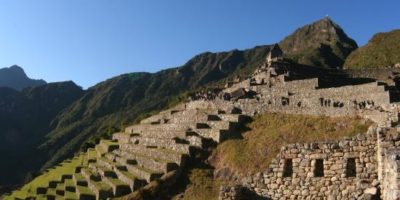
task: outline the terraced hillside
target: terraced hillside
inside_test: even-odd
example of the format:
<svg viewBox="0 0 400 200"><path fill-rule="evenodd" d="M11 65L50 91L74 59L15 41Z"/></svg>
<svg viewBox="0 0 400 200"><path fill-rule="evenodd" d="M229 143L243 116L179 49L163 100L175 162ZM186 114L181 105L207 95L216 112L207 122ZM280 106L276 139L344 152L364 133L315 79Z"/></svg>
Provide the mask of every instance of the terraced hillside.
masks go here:
<svg viewBox="0 0 400 200"><path fill-rule="evenodd" d="M20 190L13 193L4 199L104 199L123 196L137 190L152 181L165 178L166 173L178 175L185 162L196 150L200 150L209 143L220 142L235 133L236 125L246 118L235 109L221 110L213 108L200 106L195 101L180 105L144 120L140 124L128 127L123 132L113 134L113 140L102 140L94 149L90 149L84 154L78 155L74 159L67 161L31 182Z"/></svg>

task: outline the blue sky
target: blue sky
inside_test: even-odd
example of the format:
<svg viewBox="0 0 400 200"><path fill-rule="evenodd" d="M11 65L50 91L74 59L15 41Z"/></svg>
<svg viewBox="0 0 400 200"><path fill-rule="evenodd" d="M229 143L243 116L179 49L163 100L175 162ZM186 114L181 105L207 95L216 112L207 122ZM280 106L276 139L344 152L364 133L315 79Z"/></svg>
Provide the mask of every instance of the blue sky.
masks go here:
<svg viewBox="0 0 400 200"><path fill-rule="evenodd" d="M30 77L44 79L49 82L72 80L85 88L111 77L124 73L142 71L155 72L162 69L181 65L196 54L206 51L214 52L235 49L245 49L258 45L276 43L299 27L328 15L346 31L348 35L356 40L359 45L365 44L374 33L388 31L400 27L400 1L396 0L389 1L345 0L326 1L308 0L301 1L291 0L270 1L264 0L140 0L0 0L0 67L6 67L16 64L22 66Z"/></svg>

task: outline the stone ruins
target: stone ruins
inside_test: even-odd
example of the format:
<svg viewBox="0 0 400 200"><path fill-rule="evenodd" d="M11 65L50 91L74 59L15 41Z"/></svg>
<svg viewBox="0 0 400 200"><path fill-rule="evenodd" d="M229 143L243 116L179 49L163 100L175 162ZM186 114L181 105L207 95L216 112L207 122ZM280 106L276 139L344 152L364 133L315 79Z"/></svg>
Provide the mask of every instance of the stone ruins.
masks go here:
<svg viewBox="0 0 400 200"><path fill-rule="evenodd" d="M26 199L44 198L51 199L64 198L67 194L78 199L104 199L122 196L133 192L156 180L171 181L181 173L186 161L198 150L206 148L209 143L218 143L236 136L235 127L241 124L245 119L264 112L276 112L331 116L359 116L373 121L377 124L370 127L367 133L339 141L327 141L304 144L292 144L284 146L268 168L253 176L241 177L241 184L233 187L221 187L219 200L250 199L246 192L256 193L260 199L369 199L380 198L386 200L400 199L400 185L398 173L400 166L400 136L395 127L398 121L399 106L391 101L390 92L377 82L333 87L320 86L322 81L319 77L294 79L290 65L282 56L282 52L276 44L268 55L264 64L256 70L252 76L245 80L232 84L217 94L202 95L198 94L191 100L143 120L138 124L126 128L124 132L113 134L112 140L102 140L95 148L88 151L96 154L95 158L89 158L89 165L76 167L75 173L60 175L60 179L52 182L45 186L36 188L36 195Z"/></svg>

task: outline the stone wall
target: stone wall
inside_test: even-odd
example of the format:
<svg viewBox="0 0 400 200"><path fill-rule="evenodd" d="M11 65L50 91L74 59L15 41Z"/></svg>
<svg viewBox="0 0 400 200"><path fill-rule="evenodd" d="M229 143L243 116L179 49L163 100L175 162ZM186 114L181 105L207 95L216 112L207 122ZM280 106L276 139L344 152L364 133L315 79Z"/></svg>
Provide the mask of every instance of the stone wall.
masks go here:
<svg viewBox="0 0 400 200"><path fill-rule="evenodd" d="M382 180L382 199L389 200L396 200L400 199L400 186L399 188L400 182L399 172L400 170L400 160L399 156L400 154L400 150L396 149L398 150L392 150L386 153L385 157L383 161L384 168Z"/></svg>
<svg viewBox="0 0 400 200"><path fill-rule="evenodd" d="M368 118L380 124L387 123L390 117L388 113L392 112L390 105L390 94L384 87L375 82L357 85L327 88L318 88L318 78L302 80L288 81L269 86L267 85L249 85L244 89L257 94L252 98L244 98L233 101L233 107L240 108L244 114L251 115L267 112L276 112L316 115L320 115L336 117L345 116L359 116Z"/></svg>
<svg viewBox="0 0 400 200"><path fill-rule="evenodd" d="M375 189L377 192L378 175L377 171L376 136L374 129L370 129L367 134L361 135L343 140L339 142L328 142L304 144L292 144L283 147L275 160L273 160L268 170L251 177L247 177L243 179L244 185L254 191L261 196L273 199L356 199Z"/></svg>
<svg viewBox="0 0 400 200"><path fill-rule="evenodd" d="M386 200L391 200L400 199L400 178L399 174L400 168L400 149L398 148L400 145L400 136L397 131L384 131L382 130L378 132L378 174L382 189L382 198Z"/></svg>

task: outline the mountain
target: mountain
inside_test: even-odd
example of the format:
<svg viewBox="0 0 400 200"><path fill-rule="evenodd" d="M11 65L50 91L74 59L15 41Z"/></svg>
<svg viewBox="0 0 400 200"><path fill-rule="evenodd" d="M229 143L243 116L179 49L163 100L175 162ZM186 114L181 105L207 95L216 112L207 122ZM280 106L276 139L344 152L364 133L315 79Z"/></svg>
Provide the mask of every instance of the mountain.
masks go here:
<svg viewBox="0 0 400 200"><path fill-rule="evenodd" d="M52 124L53 129L48 135L48 140L41 146L42 152L47 152L50 159L43 168L46 168L55 164L67 157L72 155L81 148L89 147L97 142L100 137L105 137L144 116L148 114L162 109L172 104L185 98L185 92L191 91L203 86L238 75L249 73L244 71L254 68L260 65L271 46L261 46L251 49L242 51L236 50L219 53L204 53L194 57L181 67L164 70L156 73L137 73L125 74L105 81L87 90L85 95L68 107L55 118Z"/></svg>
<svg viewBox="0 0 400 200"><path fill-rule="evenodd" d="M216 53L205 52L194 57L182 66L165 70L155 73L137 73L125 74L105 81L87 90L85 95L57 115L51 126L52 130L47 136L47 140L39 148L47 154L48 161L42 169L50 167L82 149L94 146L100 138L110 136L112 132L118 131L128 124L160 110L185 98L188 92L212 85L219 84L236 77L246 77L263 62L272 45L267 45L245 50L234 50L226 52ZM299 29L292 35L287 37L280 43L285 51L290 53L290 57L299 56L302 50L304 58L295 61L303 62L307 60L316 65L332 68L343 63L345 56L357 47L356 43L348 37L340 27L330 20L326 18Z"/></svg>
<svg viewBox="0 0 400 200"><path fill-rule="evenodd" d="M3 162L0 166L0 185L5 186L10 186L21 183L30 178L30 172L34 172L44 162L42 153L37 150L37 146L45 140L45 135L50 131L49 126L53 118L62 110L83 95L83 90L73 82L69 81L67 82L51 83L18 91L5 87L0 87L0 159L8 162Z"/></svg>
<svg viewBox="0 0 400 200"><path fill-rule="evenodd" d="M395 30L383 33L379 33L373 36L371 40L364 46L351 53L344 64L344 68L349 69L354 69L377 68L383 68L389 66L393 66L398 63L400 63L400 30Z"/></svg>
<svg viewBox="0 0 400 200"><path fill-rule="evenodd" d="M326 17L311 24L306 25L298 29L290 35L282 40L279 44L286 56L291 59L300 64L310 65L315 66L341 68L347 56L358 47L353 39L349 38L340 26L333 22L330 18Z"/></svg>
<svg viewBox="0 0 400 200"><path fill-rule="evenodd" d="M245 50L235 50L217 53L205 52L194 57L182 66L165 70L155 73L145 73L145 72L125 74L106 80L84 91L73 83L69 82L54 84L48 84L23 90L19 92L8 88L0 88L0 131L0 138L7 138L0 142L0 150L4 159L11 161L0 166L0 185L19 183L32 172L36 171L40 168L45 169L52 166L83 149L94 146L101 138L108 137L113 133L136 121L185 99L188 93L207 87L211 87L224 84L228 80L232 80L238 77L245 78L255 70L263 61L273 45L264 45ZM313 29L313 34L289 36L280 43L289 45L293 39L304 41L308 40L318 44L322 44L334 50L341 40L336 43L324 43L326 38L320 36L325 34L325 29ZM330 59L331 54L320 54L320 45L309 46L305 57L325 61ZM291 52L289 46L284 46L283 51ZM301 66L298 71L304 71L308 66ZM331 33L329 37L342 38L339 36ZM300 48L297 43L293 43L292 48ZM311 70L319 73L320 68ZM298 55L298 51L293 51L293 55ZM328 65L329 69L337 65ZM346 46L345 42L339 46ZM23 160L23 165L19 162Z"/></svg>
<svg viewBox="0 0 400 200"><path fill-rule="evenodd" d="M8 68L4 68L0 69L0 87L7 87L15 89L20 91L25 88L30 87L38 86L46 84L47 83L43 80L38 80L30 79L26 74L22 68L16 65L14 65Z"/></svg>

